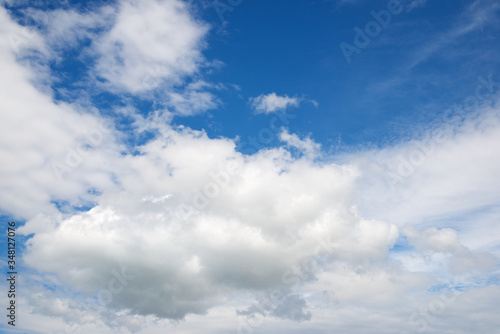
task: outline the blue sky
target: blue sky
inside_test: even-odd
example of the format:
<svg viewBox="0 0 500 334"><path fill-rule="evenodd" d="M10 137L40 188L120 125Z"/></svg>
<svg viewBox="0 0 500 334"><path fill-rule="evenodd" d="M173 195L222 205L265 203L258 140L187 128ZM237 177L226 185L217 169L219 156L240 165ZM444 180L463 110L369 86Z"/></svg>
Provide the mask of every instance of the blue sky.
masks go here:
<svg viewBox="0 0 500 334"><path fill-rule="evenodd" d="M385 10L385 2L364 2L340 5L333 1L301 2L290 5L279 3L243 3L227 16L229 37L213 38L219 43L227 43L226 47L214 49L214 56L223 60L230 59L231 68L227 71L231 81L237 81L251 96L272 91L307 97L318 101L320 107L303 110L307 118L291 125L299 133L312 132L315 139L326 144L340 135L347 145L362 145L366 143L384 144L410 124L428 121L475 89L478 76L493 73L497 65L498 39L498 24L486 22L477 23L485 28L455 37L453 31L460 30L471 21L470 2L443 3L435 1L391 17L391 23L377 35L359 55L354 54L352 63L348 64L338 45L343 42L353 45L354 27L363 27L373 19L369 10ZM428 55L423 51L436 44L436 48ZM464 17L459 22L456 17Z"/></svg>
<svg viewBox="0 0 500 334"><path fill-rule="evenodd" d="M176 124L183 124L207 131L209 136L246 137L253 135L269 121L263 117L254 117L247 99L270 92L302 98L306 101L292 113L298 118L290 124L291 131L304 135L311 133L312 137L326 147L337 146L340 137L342 146L385 145L416 124L428 122L473 92L477 85L479 76L486 77L495 73L499 43L495 11L485 12L484 6L475 6L469 1L459 1L454 3L432 2L406 6L400 13L391 15L389 24L381 30L359 54L353 53L349 64L340 47L341 42L354 46L355 26L364 30L367 23L375 19L369 12L387 10L387 2L368 2L364 1L342 2L335 1L257 2L240 1L237 6L218 7L213 3L200 4L195 14L210 23L211 30L206 39L204 54L207 59L222 64L216 68L204 69L198 78L229 86L226 90L217 92L220 100L218 107L196 116L175 118ZM62 62L48 64L56 71L64 74L60 82L54 84L56 98L64 99L69 85L81 86L89 58L78 59L80 44L66 51ZM138 109L145 113L152 111L151 102L124 95L107 96L107 92L97 91L91 97L100 108L108 109L130 98ZM89 10L97 6L96 2L71 3L73 7ZM305 102L309 100L318 101L318 106ZM90 41L83 40L83 46ZM237 85L240 91L231 86Z"/></svg>
<svg viewBox="0 0 500 334"><path fill-rule="evenodd" d="M172 0L50 1L2 0L0 10L0 158L0 219L17 222L19 287L17 327L0 324L1 331L16 333L164 333L330 333L332 329L345 333L445 333L496 332L498 323L500 237L499 155L500 130L499 3L487 0L443 2L430 0L370 1L359 0L263 1L237 0L197 1Z"/></svg>
<svg viewBox="0 0 500 334"><path fill-rule="evenodd" d="M249 118L246 97L259 95L270 91L313 99L319 102L318 108L306 103L301 109L297 121L290 125L294 131L303 134L311 133L316 140L326 145L341 136L347 145L362 145L368 143L382 145L405 129L408 125L428 121L473 91L478 83L477 77L493 73L497 65L498 39L498 25L494 19L477 12L482 9L470 9L471 3L466 1L453 3L433 2L391 16L391 21L359 55L352 54L352 64L347 62L339 46L343 42L354 45L354 27L363 27L373 19L370 10L378 12L387 8L386 2L373 2L359 1L353 4L340 4L334 1L261 2L243 2L231 11L223 12L225 23L217 22L218 16L207 10L206 16L214 21L214 31L206 54L228 64L212 76L217 81L234 82L242 88L241 96L224 99L224 108L219 113L236 113L241 116L235 123L231 117L227 124L224 116L218 117L222 135L242 135L249 119L259 127L258 119ZM458 33L473 21L478 27L469 33ZM220 135L202 123L202 127L215 136Z"/></svg>

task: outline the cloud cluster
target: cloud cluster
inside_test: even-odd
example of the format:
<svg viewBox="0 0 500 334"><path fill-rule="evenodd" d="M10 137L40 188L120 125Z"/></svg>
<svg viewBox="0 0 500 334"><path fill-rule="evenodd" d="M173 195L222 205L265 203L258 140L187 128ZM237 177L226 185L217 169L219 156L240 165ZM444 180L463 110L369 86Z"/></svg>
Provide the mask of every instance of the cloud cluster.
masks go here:
<svg viewBox="0 0 500 334"><path fill-rule="evenodd" d="M77 61L82 63L87 70L76 80L83 81L78 84L92 85L91 91L104 90L119 95L133 94L146 99L154 99L177 114L188 115L199 113L216 107L220 102L210 91L215 86L202 80L190 82L190 78L198 74L204 68L213 66L217 61L210 63L202 56L202 51L206 46L205 39L210 27L191 15L189 4L179 0L166 0L126 1L118 1L116 6L108 4L90 5L93 11L78 11L72 8L66 9L42 10L28 9L24 12L35 22L36 26L24 29L28 31L40 30L43 34L29 40L44 41L37 48L37 52L44 52L40 62L44 64L63 61L68 52L78 52ZM81 89L79 98L89 93Z"/></svg>
<svg viewBox="0 0 500 334"><path fill-rule="evenodd" d="M317 165L306 159L293 159L288 151L281 149L265 151L248 158L234 151L234 143L227 140L211 140L201 133L170 130L168 137L158 138L141 148L141 156L126 156L121 162L122 172L115 175L121 187L115 192L103 189L97 205L90 211L68 217L30 239L25 260L28 265L39 270L56 273L63 283L90 294L96 293L109 274L108 269L117 262L138 277L109 306L129 310L136 314L179 319L190 313L204 313L210 307L218 304L226 293L267 290L282 285L287 270L300 262L305 257L313 255L321 241L330 243L332 258L360 262L364 259L383 259L398 236L395 226L382 222L364 220L353 211L351 194L357 171L351 167L332 164ZM210 180L209 175L218 175L229 160L238 164L238 171L216 196L209 196L210 203L195 213L185 209ZM32 234L32 222L28 221L21 231ZM276 312L281 315L287 309L279 308ZM62 240L55 245L51 238Z"/></svg>
<svg viewBox="0 0 500 334"><path fill-rule="evenodd" d="M99 187L108 187L111 182L105 175L109 175L111 166L102 165L103 156L119 155L120 150L111 129L106 133L106 138L100 142L98 147L91 146L88 137L93 133L107 128L103 119L65 103L55 104L50 96L35 88L31 82L37 79L34 73L16 61L16 50L28 49L32 47L39 47L37 38L25 38L22 44L11 43L17 36L26 36L24 28L12 22L5 10L0 8L1 23L0 30L7 37L0 40L0 68L3 74L0 80L0 96L3 111L0 115L0 140L2 144L2 161L8 162L1 165L0 170L2 177L2 188L0 192L0 203L1 209L23 219L31 218L38 213L58 212L50 202L60 199L71 201L88 201L91 197L86 190L93 185ZM80 166L86 173L70 173L64 184L60 183L52 167L53 162L59 162L71 169L78 163L72 159L77 155L76 150L86 157Z"/></svg>
<svg viewBox="0 0 500 334"><path fill-rule="evenodd" d="M391 262L388 255L399 235L397 226L386 221L363 218L356 208L358 191L371 190L362 173L364 166L316 161L309 156L294 157L285 148L262 150L249 157L235 151L235 143L228 139L210 139L204 133L183 128L175 129L165 124L161 129L161 136L140 147L140 155L117 156L120 172L115 173L116 182L121 186L111 189L102 189L94 209L58 219L43 231L37 230L37 219L28 222L21 232L26 233L38 232L29 240L25 261L31 268L56 274L62 283L89 295L95 294L111 276L109 269L118 264L138 278L106 305L111 309L124 310L137 315L171 319L183 319L191 314L205 314L215 307L221 306L229 295L237 300L248 292L263 294L274 289L291 288L300 290L288 294L267 311L259 311L258 303L239 308L239 316L255 317L260 312L266 317L303 321L311 318L313 305L321 304L317 296L332 286L346 311L352 305L395 307L399 302L397 293L407 294L416 288L425 290L432 283L470 277L469 273L488 275L495 271L497 261L494 255L472 251L459 242L457 232L452 229L429 228L420 232L411 226L403 229L404 234L424 257L430 250L434 261L446 260L450 271L444 274L435 272L430 267L411 267L411 257L407 264L399 266ZM209 201L205 207L193 208L193 198L204 192ZM402 198L399 205L422 205L420 197ZM315 257L322 244L327 244L328 256ZM455 145L464 145L453 137L447 139L448 151ZM237 165L234 174L224 173L229 161ZM417 172L405 181L421 183L422 177ZM381 294L366 300L366 295L372 294L375 285ZM479 134L473 126L466 135L471 138ZM487 131L479 135L485 141L491 140ZM388 212L394 208L385 206L377 208ZM452 172L444 183L456 178ZM389 191L389 184L376 190ZM352 276L352 283L347 283L346 277ZM456 210L451 203L446 210ZM410 150L414 144L409 144L404 150ZM445 153L436 152L436 159ZM318 267L311 271L311 263ZM54 245L53 238L61 241ZM452 257L447 259L438 254Z"/></svg>
<svg viewBox="0 0 500 334"><path fill-rule="evenodd" d="M135 147L126 146L125 134L106 124L108 120L87 105L58 102L35 86L39 68L22 66L15 54L31 48L57 53L56 39L60 38L60 48L78 44L80 39L92 39L89 54L97 60L92 70L106 81L106 89L141 95L151 87L143 83L158 83L177 113L193 114L216 106L212 96L205 93L210 84L200 80L186 83L181 79L199 71L204 37L208 28L193 18L187 5L179 1L121 1L92 15L65 10L53 12L69 35L48 24L42 37L14 23L5 10L0 8L0 34L8 36L39 36L12 43L12 39L0 39L0 102L0 136L2 156L0 198L1 211L28 221L18 232L30 236L22 259L29 269L25 296L20 299L31 323L55 332L64 330L64 321L77 325L84 332L107 333L124 326L131 332L143 329L155 333L171 326L163 320L178 322L179 333L224 332L262 327L263 332L289 332L290 320L302 323L304 332L330 332L333 323L338 331L414 332L424 323L442 333L465 333L471 330L463 317L474 310L477 327L486 332L500 325L489 309L498 307L499 287L491 283L498 274L498 240L492 235L484 245L475 233L497 235L500 212L491 208L500 204L498 173L500 162L497 146L500 141L499 109L495 102L459 124L440 124L430 131L422 131L421 138L376 150L367 150L333 158L322 152L320 144L284 129L278 137L285 145L248 155L237 152L235 139L209 138L205 132L171 125L171 112L159 107L147 116L132 109L119 111L134 119L130 126L135 134L150 133L151 139ZM255 112L272 113L299 106L300 98L270 94L250 99ZM439 319L419 310L435 310L436 286L444 286L444 291L463 289L463 294L444 308ZM185 84L185 90L169 89L167 82ZM456 329L444 326L448 320L461 325ZM35 333L38 329L29 323L24 326ZM272 301L275 291L282 291L281 297Z"/></svg>

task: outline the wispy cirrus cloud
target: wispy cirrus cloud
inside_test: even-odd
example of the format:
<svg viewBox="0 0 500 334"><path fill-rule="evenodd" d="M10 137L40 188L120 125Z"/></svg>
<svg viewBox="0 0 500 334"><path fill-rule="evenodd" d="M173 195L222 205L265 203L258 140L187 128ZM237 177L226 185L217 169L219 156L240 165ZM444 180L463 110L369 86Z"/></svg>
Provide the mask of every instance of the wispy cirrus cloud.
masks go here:
<svg viewBox="0 0 500 334"><path fill-rule="evenodd" d="M445 50L451 45L464 36L480 29L489 24L497 21L497 12L499 11L500 7L495 1L476 0L468 6L460 17L460 20L453 25L449 30L442 34L433 38L425 43L418 51L414 53L408 67L409 70L422 63L440 52L447 52Z"/></svg>

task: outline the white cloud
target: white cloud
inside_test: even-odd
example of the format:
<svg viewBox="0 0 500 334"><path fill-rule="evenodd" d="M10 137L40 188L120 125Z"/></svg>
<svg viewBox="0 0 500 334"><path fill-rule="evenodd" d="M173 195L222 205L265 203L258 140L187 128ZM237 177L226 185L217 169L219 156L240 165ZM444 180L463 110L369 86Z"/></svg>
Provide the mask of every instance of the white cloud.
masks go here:
<svg viewBox="0 0 500 334"><path fill-rule="evenodd" d="M0 116L0 140L2 144L1 157L6 162L0 166L1 179L0 204L1 208L20 218L28 218L40 213L54 213L55 207L51 204L52 200L63 199L67 201L78 203L89 201L92 196L87 193L87 189L92 186L110 186L109 182L104 175L110 173L110 167L101 164L104 155L113 155L118 154L116 143L111 130L107 130L102 119L91 114L84 114L72 106L64 103L55 104L50 97L37 90L31 83L37 78L38 73L20 65L16 60L15 52L33 45L39 48L39 39L34 37L22 40L22 44L10 43L8 38L2 38L0 42L0 69L3 74L0 79L0 97L2 108ZM26 36L37 36L34 32L29 31L12 22L4 9L0 8L1 23L0 31L3 35ZM67 166L68 156L74 165L86 171L82 173L66 172L66 183L62 187L52 167L53 162L59 162ZM94 143L87 136L98 136ZM74 166L67 169L74 172Z"/></svg>
<svg viewBox="0 0 500 334"><path fill-rule="evenodd" d="M40 39L44 41L52 50L52 57L61 60L62 58L61 52L71 48L80 47L80 43L86 39L96 39L99 35L98 31L109 28L111 22L113 22L116 15L116 10L111 6L103 6L95 9L95 11L79 12L73 9L57 9L50 11L45 11L29 8L24 12L35 21L43 33Z"/></svg>
<svg viewBox="0 0 500 334"><path fill-rule="evenodd" d="M472 252L458 241L458 234L455 230L447 228L438 229L434 227L421 232L417 231L414 227L407 225L403 230L411 245L415 246L420 252L438 252L445 253L449 256L442 259L448 261L449 270L455 274L464 274L474 272L490 272L495 269L498 263L498 259L491 253L477 252Z"/></svg>
<svg viewBox="0 0 500 334"><path fill-rule="evenodd" d="M304 154L309 158L313 158L319 156L321 149L321 145L315 142L309 137L302 140L295 134L289 134L287 130L283 129L281 133L279 134L280 140L284 142L289 146L297 149Z"/></svg>
<svg viewBox="0 0 500 334"><path fill-rule="evenodd" d="M167 105L173 108L176 113L183 115L191 115L203 112L211 109L215 109L220 103L216 96L204 89L213 88L213 86L205 82L194 82L196 83L191 83L184 89L180 91L173 91L166 93L167 97Z"/></svg>
<svg viewBox="0 0 500 334"><path fill-rule="evenodd" d="M352 261L383 259L398 235L395 226L382 222L364 220L350 209L349 193L357 173L351 168L332 164L318 167L306 159L295 160L283 149L267 151L248 158L234 151L234 143L228 140L210 140L204 134L188 131L177 132L170 130L168 137L159 138L142 147L140 156L125 156L121 162L122 168L116 177L122 188L118 191L104 191L94 209L59 221L55 226L37 234L30 240L25 262L35 269L56 273L61 280L78 291L94 295L109 278L109 268L118 262L138 278L130 282L125 290L116 296L110 306L137 314L179 319L190 313L203 314L208 309L221 303L225 295L245 291L259 291L281 286L283 274L303 258L314 254L319 240L326 239L332 243L332 257ZM197 206L194 200L199 192L208 199L208 205L192 214L182 209L181 204ZM230 160L239 164L238 173L232 176L222 171ZM143 201L145 194L167 198L163 201ZM23 233L33 233L31 220L22 229ZM49 235L61 241L56 244L47 244ZM94 247L99 247L99 252L92 255ZM217 186L214 179L226 186ZM278 307L276 313L286 312Z"/></svg>
<svg viewBox="0 0 500 334"><path fill-rule="evenodd" d="M45 64L54 61L61 61L68 50L77 50L79 54L77 60L83 63L93 62L95 66L88 71L78 84L87 88L81 90L79 98L86 94L101 90L110 91L117 94L132 94L156 101L178 114L191 115L215 108L220 103L209 90L217 87L202 80L197 80L187 84L188 77L199 73L202 68L214 66L218 61L208 62L201 53L205 46L204 39L209 29L208 25L193 18L188 4L178 0L122 0L115 5L103 5L90 12L78 12L72 9L60 9L49 11L29 9L25 13L36 22L43 34L37 40L41 42L38 49L44 51L44 57L38 63Z"/></svg>
<svg viewBox="0 0 500 334"><path fill-rule="evenodd" d="M270 113L278 111L287 109L289 107L298 107L300 103L301 99L294 97L288 97L287 95L281 96L277 96L275 92L265 95L264 94L256 97L250 98L250 102L252 107L258 113Z"/></svg>
<svg viewBox="0 0 500 334"><path fill-rule="evenodd" d="M438 229L434 227L426 230L422 232L418 232L414 227L407 225L404 230L405 235L409 240L410 244L414 246L421 251L432 250L432 251L454 253L464 251L465 247L459 243L457 238L458 234L457 231L448 228Z"/></svg>
<svg viewBox="0 0 500 334"><path fill-rule="evenodd" d="M97 74L107 80L113 88L121 89L133 93L142 93L165 83L169 85L178 84L183 77L197 72L203 58L200 52L204 45L203 40L208 28L205 24L198 22L189 14L188 5L178 0L150 0L140 1L124 0L119 3L119 7L113 26L104 36L95 42L94 48L97 58Z"/></svg>
<svg viewBox="0 0 500 334"><path fill-rule="evenodd" d="M451 220L457 220L466 213L476 210L486 210L500 200L497 190L500 184L494 176L500 165L500 158L495 150L496 144L500 139L500 119L498 109L498 96L476 109L475 113L463 121L458 115L452 115L451 119L436 120L428 129L411 135L414 139L384 148L346 159L356 159L363 170L364 182L372 186L366 188L363 193L367 200L362 207L365 214L394 222L402 226L406 224L428 224L426 228L435 223L449 224ZM388 202L394 203L394 207L390 210L385 209Z"/></svg>

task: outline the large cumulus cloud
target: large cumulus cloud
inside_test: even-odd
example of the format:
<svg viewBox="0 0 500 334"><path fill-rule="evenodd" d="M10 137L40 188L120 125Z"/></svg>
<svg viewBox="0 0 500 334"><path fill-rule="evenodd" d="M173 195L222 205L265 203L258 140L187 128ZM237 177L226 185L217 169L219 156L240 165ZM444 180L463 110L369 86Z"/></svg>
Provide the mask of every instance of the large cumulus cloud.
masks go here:
<svg viewBox="0 0 500 334"><path fill-rule="evenodd" d="M292 158L289 152L283 149L267 150L253 156L244 156L234 150L234 143L228 140L210 140L205 134L184 130L176 131L169 129L165 136L142 146L140 155L123 157L122 169L115 181L120 185L116 191L103 191L98 204L90 211L63 218L48 229L30 239L25 261L32 267L58 274L63 282L90 294L97 292L110 275L109 268L117 262L137 277L112 302L110 306L130 310L135 313L178 319L189 313L201 313L220 302L226 293L266 290L283 285L286 272L303 259L316 253L321 242L328 243L330 258L354 261L384 259L398 236L397 227L384 222L362 219L356 212L352 198L353 188L358 172L354 167L332 164L317 164L305 158ZM29 221L23 229L24 233L32 233ZM231 162L235 167L229 173L226 169ZM196 207L201 197L205 205ZM61 242L52 243L53 237Z"/></svg>

